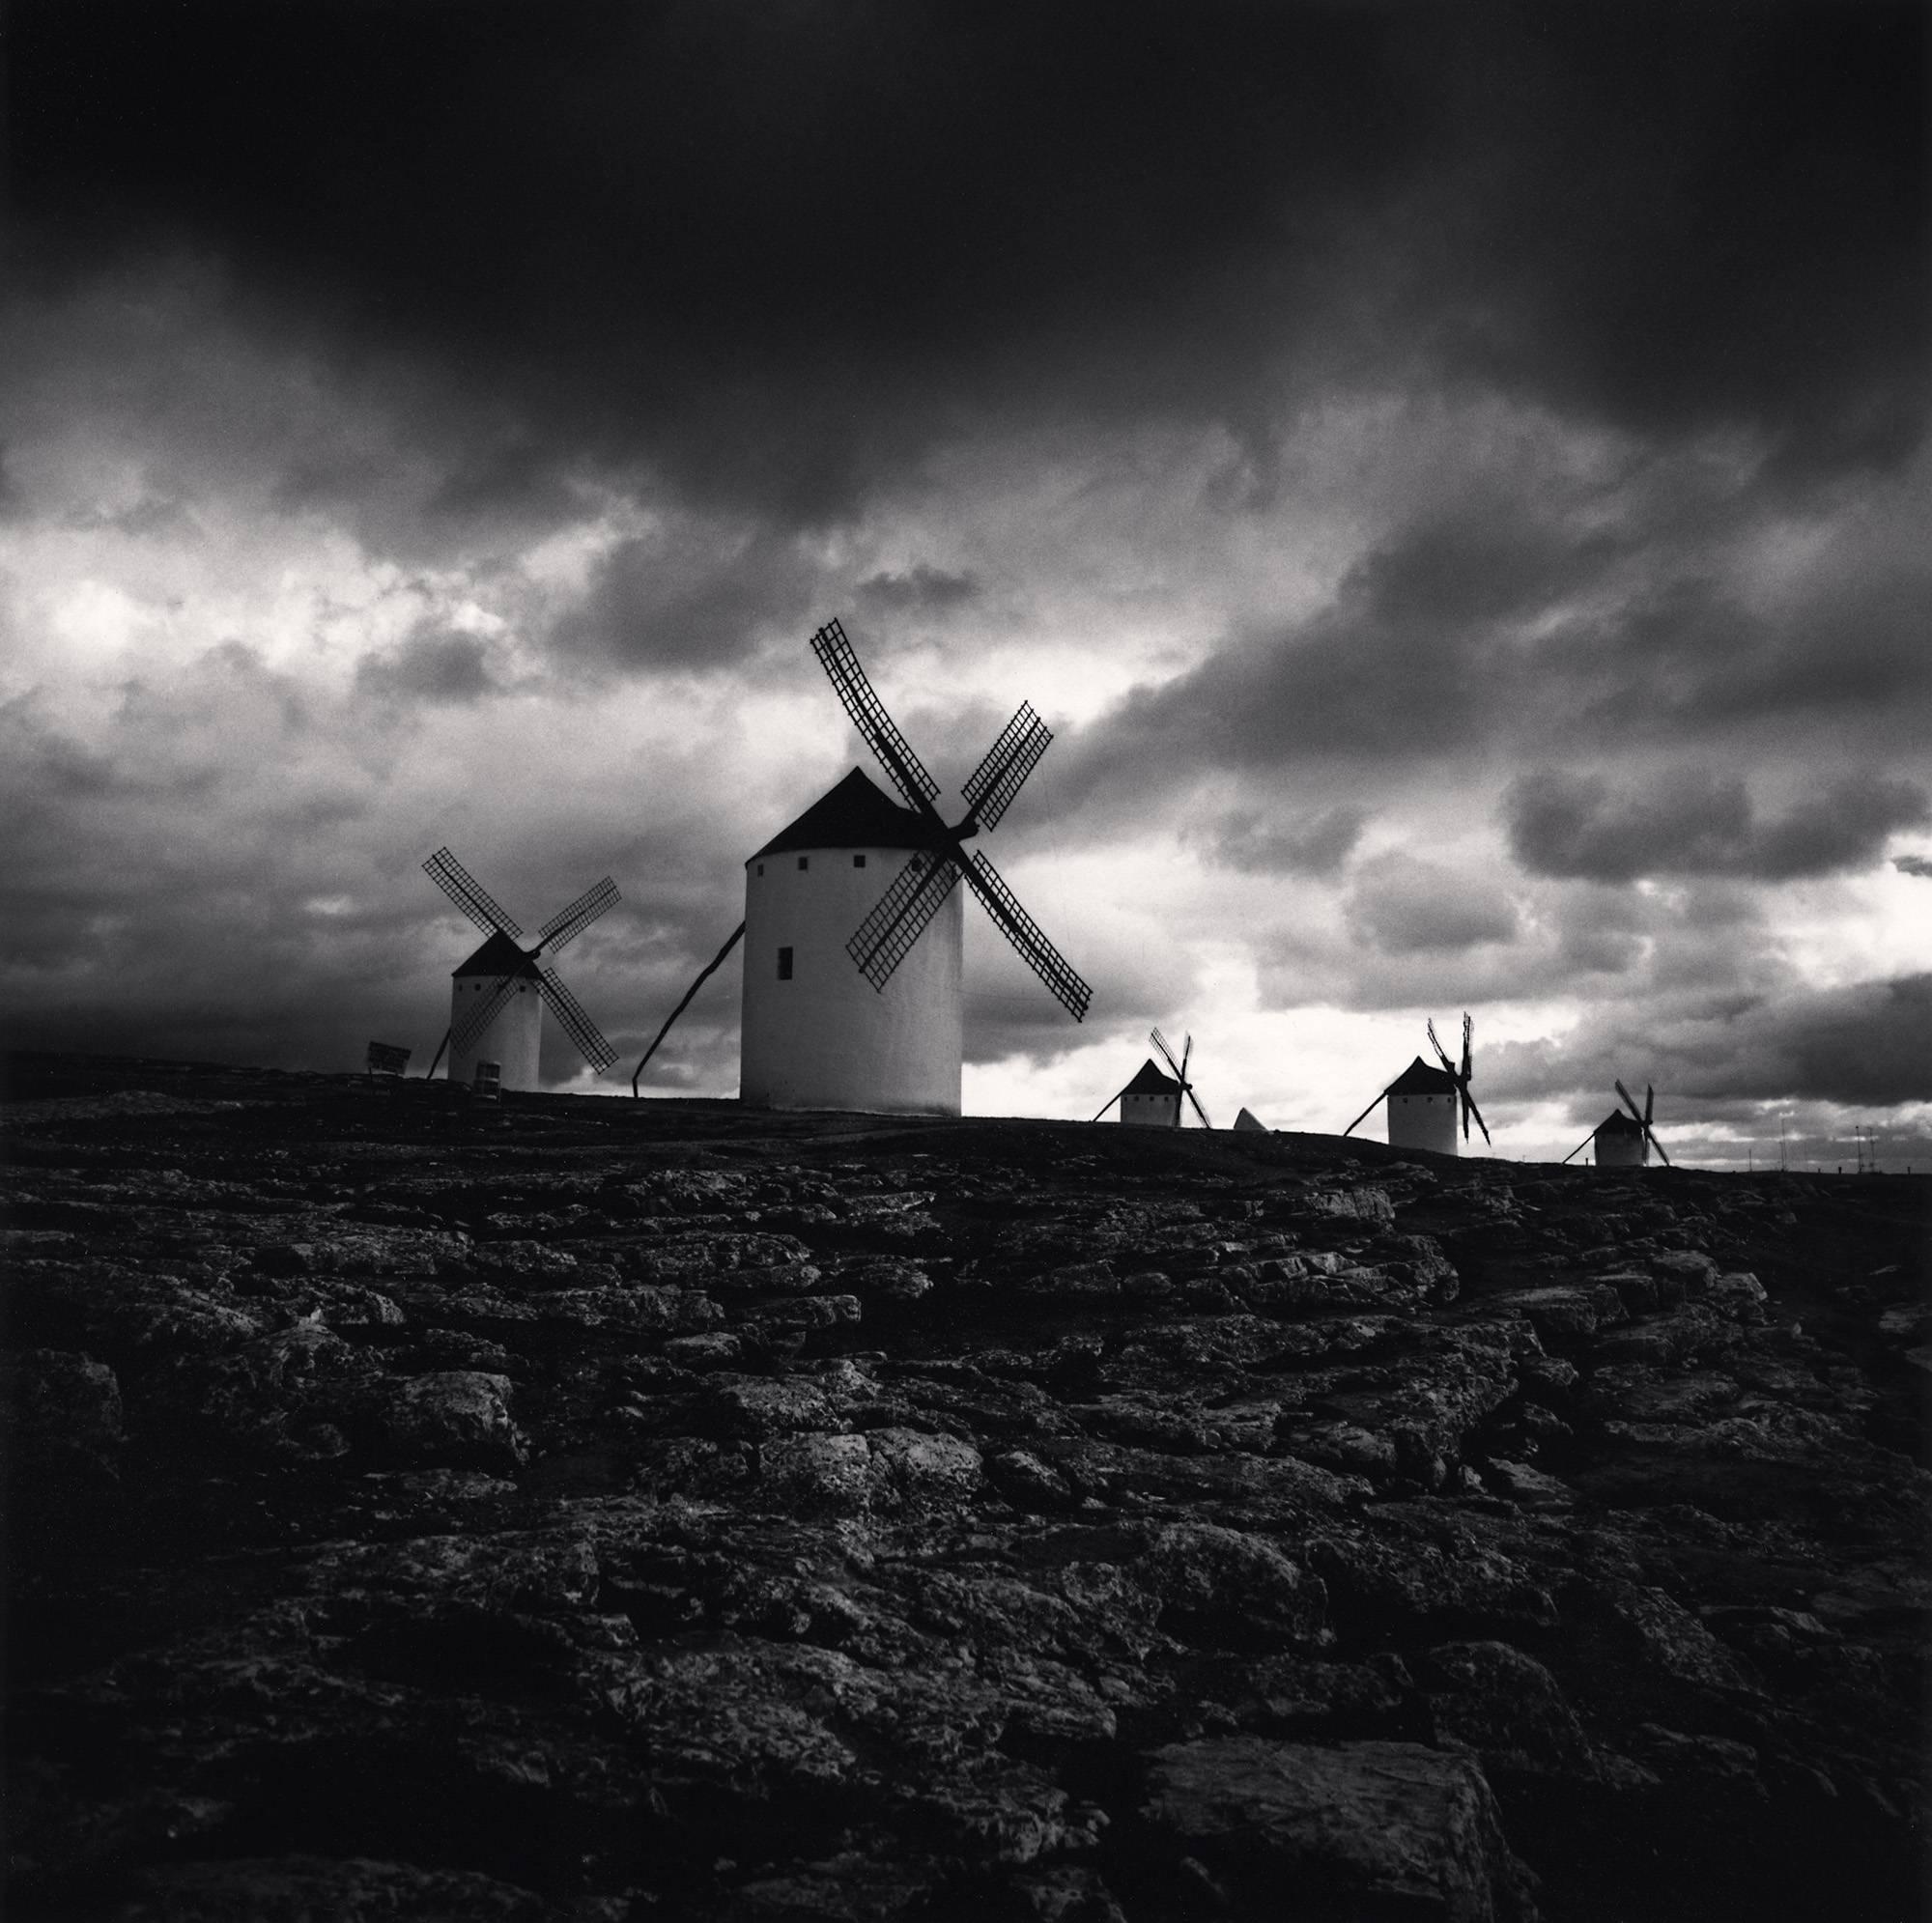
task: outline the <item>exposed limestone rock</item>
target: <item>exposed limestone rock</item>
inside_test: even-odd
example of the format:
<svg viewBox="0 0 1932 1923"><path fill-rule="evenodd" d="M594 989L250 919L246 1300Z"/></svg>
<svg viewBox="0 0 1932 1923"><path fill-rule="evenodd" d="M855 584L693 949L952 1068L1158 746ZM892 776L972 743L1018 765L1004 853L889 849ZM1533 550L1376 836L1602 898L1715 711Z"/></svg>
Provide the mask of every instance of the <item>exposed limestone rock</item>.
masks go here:
<svg viewBox="0 0 1932 1923"><path fill-rule="evenodd" d="M497 1918L556 1923L877 1918L1138 1923L1213 1917L1641 1918L1679 1923L1911 1914L1918 1891L1919 1655L1932 1610L1921 1366L1928 1343L1925 1187L1419 1160L1294 1135L739 1114L728 1106L509 1096L483 1120L439 1087L185 1072L130 1098L26 1104L9 1117L8 1347L11 1913L27 1918Z"/></svg>
<svg viewBox="0 0 1932 1923"><path fill-rule="evenodd" d="M1443 1923L1495 1923L1536 1916L1529 1878L1505 1839L1492 1795L1472 1762L1409 1742L1365 1741L1323 1747L1236 1737L1160 1748L1151 1759L1144 1819L1204 1871L1203 1884L1223 1894L1232 1913L1261 1915L1261 1905L1293 1888L1300 1914L1324 1918L1385 1914L1443 1919Z"/></svg>

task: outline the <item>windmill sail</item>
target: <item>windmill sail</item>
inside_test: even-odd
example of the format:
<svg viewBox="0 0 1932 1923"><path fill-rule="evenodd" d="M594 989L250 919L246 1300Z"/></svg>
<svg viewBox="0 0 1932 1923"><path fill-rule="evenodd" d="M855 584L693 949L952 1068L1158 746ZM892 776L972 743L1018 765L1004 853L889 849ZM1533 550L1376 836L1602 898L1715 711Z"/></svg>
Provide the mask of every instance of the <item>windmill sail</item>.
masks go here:
<svg viewBox="0 0 1932 1923"><path fill-rule="evenodd" d="M961 790L976 822L981 830L993 830L1054 737L1028 703L1023 703Z"/></svg>
<svg viewBox="0 0 1932 1923"><path fill-rule="evenodd" d="M965 854L965 839L998 823L1053 737L1028 703L1021 706L963 787L970 813L955 827L948 827L934 806L940 790L872 688L840 623L835 618L812 635L811 645L857 730L930 834L930 844L907 865L847 944L848 954L880 992L962 877L1009 943L1075 1019L1083 1020L1092 1000L1092 990L1046 938L982 853Z"/></svg>
<svg viewBox="0 0 1932 1923"><path fill-rule="evenodd" d="M500 932L514 939L522 934L521 928L459 863L447 847L442 847L423 863L423 868L455 905L484 932Z"/></svg>
<svg viewBox="0 0 1932 1923"><path fill-rule="evenodd" d="M1469 1089L1473 1071L1473 1018L1465 1012L1463 1019L1462 1066L1459 1070L1439 1042L1432 1018L1426 1023L1428 1038L1438 1058L1443 1071L1456 1087L1461 1108L1463 1138L1467 1141L1471 1117L1482 1133L1487 1145L1492 1145L1492 1138Z"/></svg>
<svg viewBox="0 0 1932 1923"><path fill-rule="evenodd" d="M1668 1155L1656 1136L1652 1127L1652 1116L1654 1108L1654 1085L1647 1085L1645 1106L1640 1114L1630 1092L1618 1079L1613 1086L1626 1105L1632 1117L1641 1128L1647 1152L1653 1146L1665 1166L1671 1166Z"/></svg>
<svg viewBox="0 0 1932 1923"><path fill-rule="evenodd" d="M556 953L620 899L615 884L608 876L543 925L539 932L538 947Z"/></svg>
<svg viewBox="0 0 1932 1923"><path fill-rule="evenodd" d="M846 946L848 952L876 989L882 987L957 885L960 868L952 856L920 851L914 855Z"/></svg>
<svg viewBox="0 0 1932 1923"><path fill-rule="evenodd" d="M539 990L546 1004L573 1042L598 1074L617 1059L615 1053L555 972L547 965L539 964Z"/></svg>
<svg viewBox="0 0 1932 1923"><path fill-rule="evenodd" d="M1093 990L1056 949L998 874L981 850L975 852L966 873L967 883L1008 940L1076 1021L1083 1020L1092 1000Z"/></svg>
<svg viewBox="0 0 1932 1923"><path fill-rule="evenodd" d="M1151 1032L1151 1039L1167 1063L1179 1087L1180 1091L1193 1107L1204 1127L1211 1129L1213 1125L1200 1103L1187 1075L1187 1066L1191 1057L1191 1034L1185 1037L1181 1060L1176 1064L1173 1054L1160 1031L1156 1029ZM1177 1104L1177 1123L1179 1120L1179 1110Z"/></svg>
<svg viewBox="0 0 1932 1923"><path fill-rule="evenodd" d="M505 974L487 994L467 1004L461 1017L451 1026L450 1042L459 1051L467 1050L489 1027L514 995L517 976Z"/></svg>
<svg viewBox="0 0 1932 1923"><path fill-rule="evenodd" d="M873 691L839 622L835 618L812 635L811 645L857 730L910 806L928 815L940 790Z"/></svg>

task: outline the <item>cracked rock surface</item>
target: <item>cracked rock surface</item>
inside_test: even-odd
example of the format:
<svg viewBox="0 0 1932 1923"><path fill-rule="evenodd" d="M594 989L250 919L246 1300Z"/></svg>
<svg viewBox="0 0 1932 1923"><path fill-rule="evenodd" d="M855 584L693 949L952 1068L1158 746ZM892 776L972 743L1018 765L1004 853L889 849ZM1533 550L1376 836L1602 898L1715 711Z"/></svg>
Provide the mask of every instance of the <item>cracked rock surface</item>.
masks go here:
<svg viewBox="0 0 1932 1923"><path fill-rule="evenodd" d="M1909 1919L1919 1915L1927 1529L1928 1182L1463 1163L1328 1138L741 1113L731 1104L514 1097L487 1110L418 1084L46 1059L16 1075L6 1117L9 1914L24 1919L932 1919L1163 1923L1168 1919Z"/></svg>

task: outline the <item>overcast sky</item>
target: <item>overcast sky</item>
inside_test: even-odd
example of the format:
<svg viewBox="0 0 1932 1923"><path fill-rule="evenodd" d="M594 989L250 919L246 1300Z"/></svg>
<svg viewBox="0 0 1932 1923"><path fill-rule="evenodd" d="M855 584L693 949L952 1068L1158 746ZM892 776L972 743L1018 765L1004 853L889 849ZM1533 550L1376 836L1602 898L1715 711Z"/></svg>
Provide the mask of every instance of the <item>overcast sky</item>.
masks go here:
<svg viewBox="0 0 1932 1923"><path fill-rule="evenodd" d="M1853 1123L1875 1123L1895 1163L1932 1164L1932 456L1926 443L1926 44L1919 6L1520 7L662 4L15 0L11 19L9 243L0 311L0 962L15 1041L326 1068L356 1066L371 1036L434 1051L469 932L418 868L444 842L527 927L609 872L625 898L564 956L563 974L629 1067L741 914L744 857L866 757L806 644L839 613L889 707L952 792L1023 697L1058 736L987 851L1096 996L1077 1029L968 905L968 1111L1087 1117L1139 1066L1150 1025L1191 1033L1209 1115L1335 1131L1466 1007L1477 1018L1477 1091L1503 1155L1562 1155L1613 1105L1612 1079L1655 1084L1665 1142L1690 1162L1846 1159ZM710 982L650 1070L655 1092L736 1092L736 960ZM581 1065L553 1028L544 1061L558 1087Z"/></svg>

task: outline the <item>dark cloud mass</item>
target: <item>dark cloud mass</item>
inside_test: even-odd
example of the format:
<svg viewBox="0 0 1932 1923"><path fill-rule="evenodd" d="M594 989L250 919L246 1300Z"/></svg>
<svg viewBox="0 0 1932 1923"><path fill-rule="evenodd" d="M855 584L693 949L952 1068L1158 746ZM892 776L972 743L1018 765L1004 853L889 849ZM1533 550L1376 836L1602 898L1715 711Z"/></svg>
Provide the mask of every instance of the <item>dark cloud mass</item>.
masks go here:
<svg viewBox="0 0 1932 1923"><path fill-rule="evenodd" d="M1623 883L1645 875L1725 874L1778 880L1874 865L1890 833L1932 820L1932 803L1917 783L1869 775L1851 777L1804 797L1776 819L1759 819L1744 778L1681 767L1621 788L1605 777L1546 770L1517 778L1503 799L1511 846L1519 862L1533 874Z"/></svg>
<svg viewBox="0 0 1932 1923"><path fill-rule="evenodd" d="M970 603L981 595L981 586L971 575L951 573L921 563L902 573L880 572L857 583L855 597L866 609L890 616L935 616Z"/></svg>
<svg viewBox="0 0 1932 1923"><path fill-rule="evenodd" d="M1932 858L1915 855L1906 855L1894 858L1892 865L1901 873L1932 880Z"/></svg>
<svg viewBox="0 0 1932 1923"><path fill-rule="evenodd" d="M1370 817L1367 807L1345 804L1313 812L1283 817L1265 816L1256 809L1235 809L1218 817L1202 833L1190 836L1215 863L1242 873L1266 874L1331 875L1338 871L1353 850Z"/></svg>
<svg viewBox="0 0 1932 1923"><path fill-rule="evenodd" d="M1330 377L1427 359L1474 379L1646 431L1741 423L1814 463L1895 457L1918 435L1922 260L1921 15L1906 6L1576 9L1527 21L1519 8L843 5L839 7L408 5L22 0L12 23L12 177L34 265L71 275L121 249L181 242L216 249L248 292L298 302L320 339L429 353L516 432L458 491L526 485L549 444L675 468L687 485L811 520L837 514L963 415L1004 407L1184 415L1244 427L1285 366Z"/></svg>
<svg viewBox="0 0 1932 1923"><path fill-rule="evenodd" d="M1614 1080L1654 1083L1680 1114L1720 1111L1739 1102L1815 1100L1863 1109L1932 1101L1932 975L1919 974L1829 989L1787 988L1775 994L1715 995L1603 1010L1559 1040L1503 1044L1485 1054L1484 1084L1498 1096L1518 1099L1595 1088L1608 1092Z"/></svg>
<svg viewBox="0 0 1932 1923"><path fill-rule="evenodd" d="M791 637L808 629L824 588L820 572L792 539L760 525L733 523L721 525L702 523L667 526L623 543L599 563L588 592L566 608L545 637L552 653L574 671L660 670L728 672L778 634Z"/></svg>
<svg viewBox="0 0 1932 1923"><path fill-rule="evenodd" d="M475 636L429 631L416 633L387 653L365 656L356 668L357 689L380 702L469 703L497 691L497 684L489 669L487 645Z"/></svg>
<svg viewBox="0 0 1932 1923"><path fill-rule="evenodd" d="M1507 942L1518 932L1519 914L1509 897L1492 880L1461 872L1392 850L1361 863L1344 904L1351 927L1386 954L1403 955L1427 950L1463 950L1485 944Z"/></svg>

